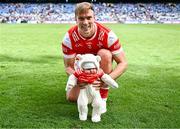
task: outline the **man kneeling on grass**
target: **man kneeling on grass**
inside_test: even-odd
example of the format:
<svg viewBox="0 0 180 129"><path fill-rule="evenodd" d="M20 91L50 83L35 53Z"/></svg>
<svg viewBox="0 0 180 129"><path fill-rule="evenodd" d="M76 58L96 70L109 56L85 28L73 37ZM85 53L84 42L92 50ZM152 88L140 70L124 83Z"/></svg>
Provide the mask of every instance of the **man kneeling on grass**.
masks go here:
<svg viewBox="0 0 180 129"><path fill-rule="evenodd" d="M95 17L93 5L87 2L83 2L76 5L75 14L76 25L70 28L65 35L63 40L62 43L62 47L64 60L65 68L67 74L70 75L74 73L74 66L75 58L77 54L83 54L90 53L95 55L99 55L101 57L100 68L113 79L117 79L119 77L123 74L127 67L127 63L124 52L118 38L117 37L114 32L101 24L95 21ZM97 81L93 82L93 84L100 93L103 100L102 107L103 107L101 112L104 113L107 111L106 104L107 99L108 95L108 86L104 83L101 81ZM79 95L80 89L81 88L87 85L86 83L82 83L78 82L78 84L70 90L66 92L67 100L75 102L77 101ZM117 64L114 70L112 67L112 63L113 59Z"/></svg>

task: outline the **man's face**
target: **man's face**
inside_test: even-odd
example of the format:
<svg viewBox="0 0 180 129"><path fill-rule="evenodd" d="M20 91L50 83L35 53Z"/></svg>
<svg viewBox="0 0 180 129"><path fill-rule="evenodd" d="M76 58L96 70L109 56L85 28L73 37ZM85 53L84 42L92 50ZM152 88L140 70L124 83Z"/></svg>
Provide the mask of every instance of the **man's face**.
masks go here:
<svg viewBox="0 0 180 129"><path fill-rule="evenodd" d="M86 13L82 13L77 16L76 15L76 20L80 34L84 37L91 37L95 32L94 23L95 19L94 16L94 12L92 10L88 10Z"/></svg>

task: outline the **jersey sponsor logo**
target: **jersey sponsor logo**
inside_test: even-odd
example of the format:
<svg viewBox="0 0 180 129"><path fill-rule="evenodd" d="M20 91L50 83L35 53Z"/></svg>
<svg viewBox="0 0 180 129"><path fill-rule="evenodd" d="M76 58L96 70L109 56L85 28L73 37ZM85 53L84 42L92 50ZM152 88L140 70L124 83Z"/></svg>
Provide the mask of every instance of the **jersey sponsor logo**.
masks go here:
<svg viewBox="0 0 180 129"><path fill-rule="evenodd" d="M92 42L88 42L86 43L88 48L88 49L92 49Z"/></svg>
<svg viewBox="0 0 180 129"><path fill-rule="evenodd" d="M116 35L115 36L114 32L110 31L108 35L108 47L111 47L118 39Z"/></svg>
<svg viewBox="0 0 180 129"><path fill-rule="evenodd" d="M76 42L75 47L78 47L76 48L81 47L84 46L80 43Z"/></svg>
<svg viewBox="0 0 180 129"><path fill-rule="evenodd" d="M109 37L109 42L114 42L115 38L116 37Z"/></svg>

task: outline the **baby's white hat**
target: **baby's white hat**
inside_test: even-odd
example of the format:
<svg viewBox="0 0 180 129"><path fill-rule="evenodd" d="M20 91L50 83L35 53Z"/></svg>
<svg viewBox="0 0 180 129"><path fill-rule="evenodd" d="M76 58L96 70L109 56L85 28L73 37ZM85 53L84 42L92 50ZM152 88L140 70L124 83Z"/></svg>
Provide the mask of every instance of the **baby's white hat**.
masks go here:
<svg viewBox="0 0 180 129"><path fill-rule="evenodd" d="M75 65L75 70L79 68L82 69L88 69L95 68L99 69L100 66L99 65L100 60L101 60L100 56L96 56L92 54L81 54L83 55L79 54L76 56Z"/></svg>

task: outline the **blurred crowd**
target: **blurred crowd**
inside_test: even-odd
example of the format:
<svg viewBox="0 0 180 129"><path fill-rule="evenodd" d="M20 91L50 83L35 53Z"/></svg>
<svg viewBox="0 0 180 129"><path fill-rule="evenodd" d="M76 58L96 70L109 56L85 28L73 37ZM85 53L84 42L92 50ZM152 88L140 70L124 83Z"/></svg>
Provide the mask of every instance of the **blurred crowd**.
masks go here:
<svg viewBox="0 0 180 129"><path fill-rule="evenodd" d="M133 4L115 3L117 4L107 3L102 3L96 4L98 3L94 4L94 8L96 12L96 20L102 22L110 22L117 23L115 22L126 23L180 23L180 4L176 3L157 4L153 3L146 4L142 3ZM3 23L70 23L75 22L74 13L75 5L73 4L62 4L64 3L54 4L50 3L46 4L35 4L9 3L0 3L0 22Z"/></svg>

